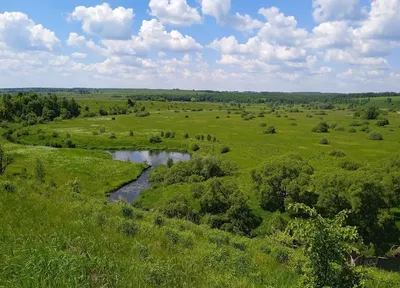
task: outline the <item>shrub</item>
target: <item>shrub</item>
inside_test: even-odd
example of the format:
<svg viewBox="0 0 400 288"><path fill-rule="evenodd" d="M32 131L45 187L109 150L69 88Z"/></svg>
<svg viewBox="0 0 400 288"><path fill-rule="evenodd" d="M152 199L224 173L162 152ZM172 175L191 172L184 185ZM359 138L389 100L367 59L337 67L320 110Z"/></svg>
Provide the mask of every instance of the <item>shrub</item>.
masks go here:
<svg viewBox="0 0 400 288"><path fill-rule="evenodd" d="M186 120L188 117L189 119L189 115L185 115Z"/></svg>
<svg viewBox="0 0 400 288"><path fill-rule="evenodd" d="M269 126L265 132L264 130L264 134L275 134L277 133L275 127L273 126Z"/></svg>
<svg viewBox="0 0 400 288"><path fill-rule="evenodd" d="M355 128L351 128L347 131L350 133L356 133L357 132Z"/></svg>
<svg viewBox="0 0 400 288"><path fill-rule="evenodd" d="M53 132L52 135L53 138L58 138L59 137L59 133L55 132Z"/></svg>
<svg viewBox="0 0 400 288"><path fill-rule="evenodd" d="M65 140L64 138L64 144L65 144L67 148L75 148L76 146L70 138L66 138Z"/></svg>
<svg viewBox="0 0 400 288"><path fill-rule="evenodd" d="M335 131L345 131L346 130L345 127L341 126L337 126L335 129Z"/></svg>
<svg viewBox="0 0 400 288"><path fill-rule="evenodd" d="M16 186L12 183L8 181L3 181L5 182L1 182L0 186L3 191L7 192L12 193L16 191Z"/></svg>
<svg viewBox="0 0 400 288"><path fill-rule="evenodd" d="M364 132L368 132L366 133L370 132L369 127L368 125L365 125L361 127L360 130L360 131Z"/></svg>
<svg viewBox="0 0 400 288"><path fill-rule="evenodd" d="M378 120L376 124L376 126L383 127L389 125L389 120L387 118L383 118L383 119Z"/></svg>
<svg viewBox="0 0 400 288"><path fill-rule="evenodd" d="M367 137L370 140L383 140L383 137L379 132L373 131L369 133Z"/></svg>
<svg viewBox="0 0 400 288"><path fill-rule="evenodd" d="M290 254L288 250L289 249L281 248L276 248L272 253L272 254L277 262L281 264L284 264L288 262L290 258Z"/></svg>
<svg viewBox="0 0 400 288"><path fill-rule="evenodd" d="M129 132L129 136L132 137L134 136L134 133L131 129Z"/></svg>
<svg viewBox="0 0 400 288"><path fill-rule="evenodd" d="M106 130L104 126L101 126L99 130L100 135L101 134L105 133Z"/></svg>
<svg viewBox="0 0 400 288"><path fill-rule="evenodd" d="M293 122L294 123L289 124L292 126L298 126L298 124Z"/></svg>
<svg viewBox="0 0 400 288"><path fill-rule="evenodd" d="M155 225L160 227L163 226L164 226L165 222L165 221L164 217L163 217L159 215L157 215L154 219L154 223Z"/></svg>
<svg viewBox="0 0 400 288"><path fill-rule="evenodd" d="M321 122L316 126L312 129L312 132L319 133L327 133L329 130L329 125L324 121Z"/></svg>
<svg viewBox="0 0 400 288"><path fill-rule="evenodd" d="M130 207L123 207L122 211L122 215L126 218L133 218L133 209Z"/></svg>
<svg viewBox="0 0 400 288"><path fill-rule="evenodd" d="M99 132L98 131L94 131L91 133L95 136L99 135Z"/></svg>
<svg viewBox="0 0 400 288"><path fill-rule="evenodd" d="M171 168L174 164L174 162L172 158L168 158L166 164L168 168Z"/></svg>
<svg viewBox="0 0 400 288"><path fill-rule="evenodd" d="M339 157L345 157L346 155L343 151L337 150L335 150L329 153L330 156Z"/></svg>
<svg viewBox="0 0 400 288"><path fill-rule="evenodd" d="M190 187L191 194L192 194L195 199L199 199L205 192L205 186L203 184L197 183L193 183Z"/></svg>
<svg viewBox="0 0 400 288"><path fill-rule="evenodd" d="M162 142L162 140L160 136L152 135L154 136L150 136L149 141L149 142L153 144L160 143Z"/></svg>
<svg viewBox="0 0 400 288"><path fill-rule="evenodd" d="M109 137L111 139L116 139L117 138L115 134L116 133L111 133Z"/></svg>
<svg viewBox="0 0 400 288"><path fill-rule="evenodd" d="M361 165L348 159L344 159L339 165L341 168L350 171L355 171L359 169Z"/></svg>
<svg viewBox="0 0 400 288"><path fill-rule="evenodd" d="M265 123L260 123L259 126L262 127L266 127L268 125Z"/></svg>
<svg viewBox="0 0 400 288"><path fill-rule="evenodd" d="M200 150L200 148L198 144L193 144L191 148L191 150L195 152L199 150Z"/></svg>
<svg viewBox="0 0 400 288"><path fill-rule="evenodd" d="M39 139L37 140L45 140L46 139L44 135L40 134L40 136L39 134L37 138Z"/></svg>
<svg viewBox="0 0 400 288"><path fill-rule="evenodd" d="M150 113L147 111L142 111L137 113L136 112L136 117L145 117L150 116Z"/></svg>
<svg viewBox="0 0 400 288"><path fill-rule="evenodd" d="M322 145L328 145L329 144L329 140L328 142L327 137L326 139L325 137L321 139L319 143Z"/></svg>
<svg viewBox="0 0 400 288"><path fill-rule="evenodd" d="M348 125L353 127L358 126L362 126L362 123L361 123L357 121L353 121Z"/></svg>
<svg viewBox="0 0 400 288"><path fill-rule="evenodd" d="M185 132L184 137L185 139L189 139L190 137L188 132Z"/></svg>
<svg viewBox="0 0 400 288"><path fill-rule="evenodd" d="M132 222L124 222L121 226L120 228L121 232L127 236L133 237L134 236L135 236L138 231L138 228L136 224Z"/></svg>
<svg viewBox="0 0 400 288"><path fill-rule="evenodd" d="M221 148L220 152L223 154L228 153L230 150L229 146L225 146Z"/></svg>

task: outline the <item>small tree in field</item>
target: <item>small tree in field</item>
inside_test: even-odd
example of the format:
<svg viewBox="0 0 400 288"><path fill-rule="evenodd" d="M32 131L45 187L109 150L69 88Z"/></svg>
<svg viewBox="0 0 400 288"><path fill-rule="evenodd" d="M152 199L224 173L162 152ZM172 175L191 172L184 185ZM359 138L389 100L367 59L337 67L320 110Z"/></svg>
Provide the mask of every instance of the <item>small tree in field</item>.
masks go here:
<svg viewBox="0 0 400 288"><path fill-rule="evenodd" d="M308 216L307 220L294 220L289 224L287 232L293 235L294 240L299 242L303 250L307 260L303 269L304 277L304 287L321 287L362 287L363 282L362 275L355 267L351 266L347 259L349 254L357 251L354 245L358 238L357 227L345 226L348 211L343 211L336 215L334 219L326 219L317 213L316 210L305 205L297 203L289 206L289 209L296 213L303 213Z"/></svg>
<svg viewBox="0 0 400 288"><path fill-rule="evenodd" d="M6 152L0 144L0 175L3 175L5 172L8 166L12 164L14 160L14 157Z"/></svg>

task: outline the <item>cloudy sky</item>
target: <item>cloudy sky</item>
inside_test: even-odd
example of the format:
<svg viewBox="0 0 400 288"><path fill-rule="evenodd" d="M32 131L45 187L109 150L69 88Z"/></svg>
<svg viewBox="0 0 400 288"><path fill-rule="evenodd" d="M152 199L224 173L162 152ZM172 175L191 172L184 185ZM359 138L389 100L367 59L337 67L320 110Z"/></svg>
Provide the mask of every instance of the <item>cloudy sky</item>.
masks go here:
<svg viewBox="0 0 400 288"><path fill-rule="evenodd" d="M0 87L74 87L165 88L232 90L353 92L360 91L400 91L400 0L111 0L104 2L89 0L18 0L4 1L0 2Z"/></svg>

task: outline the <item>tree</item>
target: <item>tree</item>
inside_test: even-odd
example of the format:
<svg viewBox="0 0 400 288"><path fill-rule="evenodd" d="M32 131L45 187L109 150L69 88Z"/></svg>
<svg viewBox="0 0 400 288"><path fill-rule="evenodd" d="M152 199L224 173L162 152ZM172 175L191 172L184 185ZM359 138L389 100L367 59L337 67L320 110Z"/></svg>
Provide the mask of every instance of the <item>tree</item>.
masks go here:
<svg viewBox="0 0 400 288"><path fill-rule="evenodd" d="M312 132L321 133L328 133L329 131L329 125L324 121L321 122L316 126L312 129Z"/></svg>
<svg viewBox="0 0 400 288"><path fill-rule="evenodd" d="M372 120L377 119L380 113L379 114L379 109L375 107L369 107L368 109L364 111L363 118L368 120Z"/></svg>
<svg viewBox="0 0 400 288"><path fill-rule="evenodd" d="M166 163L167 167L170 168L174 165L174 162L172 158L168 158L167 162Z"/></svg>
<svg viewBox="0 0 400 288"><path fill-rule="evenodd" d="M3 175L8 167L10 165L14 162L14 158L13 155L11 155L4 150L3 146L0 145L0 175Z"/></svg>
<svg viewBox="0 0 400 288"><path fill-rule="evenodd" d="M348 211L343 211L339 213L332 219L325 219L313 209L303 204L289 205L289 209L296 213L304 213L308 215L308 220L300 220L296 219L289 224L287 232L300 244L306 258L305 268L303 268L304 282L304 287L316 287L320 288L327 287L361 287L363 278L358 269L350 265L347 258L350 253L356 252L355 243L358 239L357 228L350 226L345 226Z"/></svg>
<svg viewBox="0 0 400 288"><path fill-rule="evenodd" d="M259 170L253 170L251 174L255 189L259 195L260 199L260 204L263 209L270 211L274 211L278 210L283 211L285 210L285 204L296 202L305 203L311 205L316 201L315 196L309 189L311 178L315 170L297 154L290 154L278 157L265 164L263 168Z"/></svg>

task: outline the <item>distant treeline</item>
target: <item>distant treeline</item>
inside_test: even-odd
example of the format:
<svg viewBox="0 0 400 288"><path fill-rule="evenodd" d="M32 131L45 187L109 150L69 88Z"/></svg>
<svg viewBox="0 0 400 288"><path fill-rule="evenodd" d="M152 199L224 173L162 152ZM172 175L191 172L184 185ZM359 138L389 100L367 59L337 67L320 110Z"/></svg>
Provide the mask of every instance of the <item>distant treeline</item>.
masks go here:
<svg viewBox="0 0 400 288"><path fill-rule="evenodd" d="M21 92L13 97L9 94L6 94L1 97L0 106L0 121L5 121L26 123L28 125L34 125L38 123L43 123L47 121L52 121L57 118L66 119L74 118L79 116L81 111L80 107L74 99L60 98L55 95L40 97L36 93L31 93L28 95L24 95Z"/></svg>
<svg viewBox="0 0 400 288"><path fill-rule="evenodd" d="M21 93L26 94L33 93L37 93L41 95L50 95L54 93L60 93L71 96L106 96L116 98L125 97L143 101L182 101L227 103L231 102L242 103L250 103L299 104L322 103L341 104L360 104L360 102L368 102L367 98L384 97L393 97L400 96L400 93L391 92L373 93L353 93L349 94L331 93L301 92L285 93L287 92L234 92L203 90L161 90L139 89L99 89L77 88L66 89L60 88L15 88L0 90L0 92L14 94Z"/></svg>

